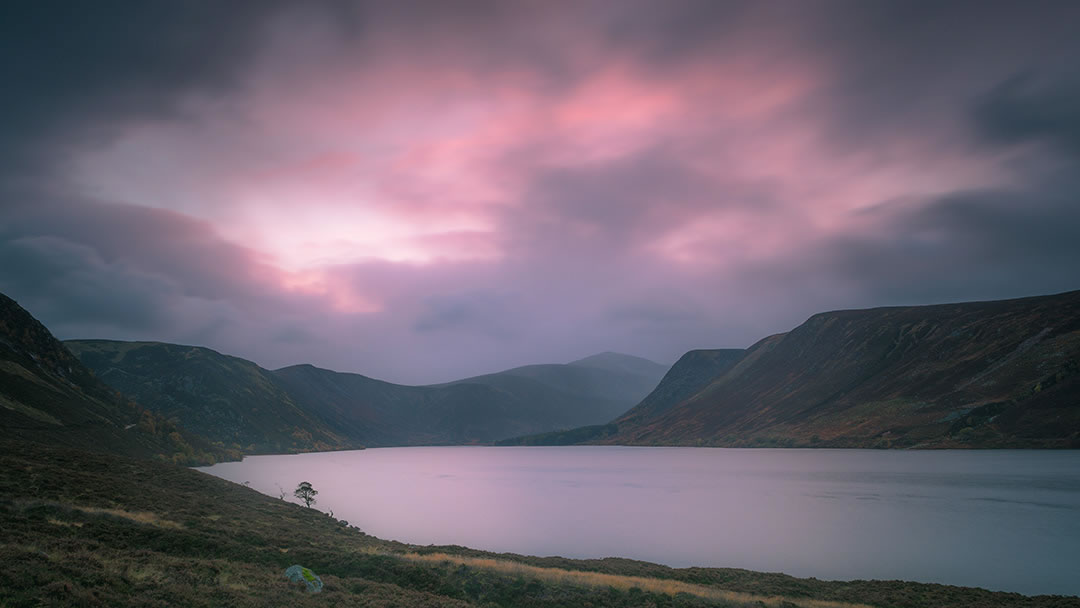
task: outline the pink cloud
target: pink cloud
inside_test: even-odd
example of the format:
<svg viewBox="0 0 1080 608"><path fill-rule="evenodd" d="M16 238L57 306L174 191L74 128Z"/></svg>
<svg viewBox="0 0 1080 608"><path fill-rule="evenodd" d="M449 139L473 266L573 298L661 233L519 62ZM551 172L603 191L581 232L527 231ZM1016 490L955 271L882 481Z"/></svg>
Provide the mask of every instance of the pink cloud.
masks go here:
<svg viewBox="0 0 1080 608"><path fill-rule="evenodd" d="M957 89L933 64L892 70L886 53L855 53L865 35L888 36L860 21L855 44L832 32L850 17L754 3L741 11L695 9L687 14L672 5L588 4L572 14L545 5L509 3L480 16L371 6L360 25L339 23L315 10L291 10L260 34L251 65L225 90L180 96L174 112L115 118L108 138L78 149L72 163L57 170L81 191L122 205L130 217L172 218L175 229L63 245L98 252L100 272L182 291L210 335L211 320L229 319L222 344L273 353L265 335L309 335L312 346L298 341L274 363L319 360L345 369L394 370L411 362L409 352L430 350L434 368L458 347L477 352L461 369L566 356L568 344L596 350L649 348L668 360L691 346L744 345L763 332L782 330L814 308L856 304L859 290L827 270L843 252L879 245L906 261L916 239L890 232L925 215L955 192L1020 188L1030 176L1022 161L1045 145L986 148L963 120L975 75L994 72L982 62L970 65ZM349 347L352 336L392 345L379 357ZM937 73L934 92L906 90L923 70ZM42 240L18 240L19 255L40 254ZM800 292L799 304L777 303L787 285ZM106 224L90 223L92 230L115 234ZM69 240L75 230L44 236ZM851 263L861 281L870 273Z"/></svg>

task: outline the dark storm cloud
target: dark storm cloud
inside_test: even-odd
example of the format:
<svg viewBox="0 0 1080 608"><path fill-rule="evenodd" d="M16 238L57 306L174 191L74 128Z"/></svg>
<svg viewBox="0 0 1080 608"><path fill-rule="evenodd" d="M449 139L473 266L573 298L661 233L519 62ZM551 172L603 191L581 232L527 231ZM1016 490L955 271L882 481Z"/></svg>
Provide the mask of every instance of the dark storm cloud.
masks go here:
<svg viewBox="0 0 1080 608"><path fill-rule="evenodd" d="M0 290L15 297L42 319L63 323L76 322L82 324L141 330L159 330L171 321L164 312L170 299L179 296L177 284L163 278L140 273L132 269L106 263L90 248L54 237L20 237L9 240L0 240L0 259L4 260L6 270L0 278ZM38 294L49 294L44 299Z"/></svg>
<svg viewBox="0 0 1080 608"><path fill-rule="evenodd" d="M867 139L913 129L923 134L942 129L944 137L954 137L957 124L965 121L969 102L1009 75L1028 70L1040 71L1056 79L1075 73L1075 59L1080 50L1080 39L1074 34L1080 19L1080 4L1069 0L1040 0L1024 3L984 0L877 2L839 0L815 4L816 9L807 12L808 51L823 57L831 72L831 81L816 101L822 114L830 117L832 137Z"/></svg>
<svg viewBox="0 0 1080 608"><path fill-rule="evenodd" d="M909 206L885 202L863 213L863 227L809 246L802 255L755 271L792 287L808 279L850 295L844 307L991 299L1077 289L1075 269L1080 260L1080 161L1080 83L1075 68L1080 46L1074 30L1080 21L1080 3L1043 0L1020 6L1012 2L975 2L829 3L829 16L815 23L835 71L833 85L823 91L822 101L832 106L830 130L834 137L854 140L890 137L905 131L955 141L971 134L975 154L994 156L1018 150L1017 144L1044 143L1049 147L1013 155L1002 170L1013 174L1008 187L956 191Z"/></svg>
<svg viewBox="0 0 1080 608"><path fill-rule="evenodd" d="M234 85L239 73L250 59L262 19L273 9L273 3L242 0L226 2L113 1L71 2L47 1L5 3L0 13L0 79L5 93L0 96L0 116L4 116L4 143L0 145L0 157L4 172L26 171L89 139L108 140L116 121L159 117L180 112L179 102L192 92L218 96Z"/></svg>
<svg viewBox="0 0 1080 608"><path fill-rule="evenodd" d="M1076 269L1080 259L1080 140L1080 81L1075 74L1054 75L1023 72L1003 79L966 106L968 120L988 155L1003 152L1018 144L1043 143L1049 146L1027 152L1012 162L1018 184L1005 188L956 192L895 213L883 213L869 234L839 239L826 249L825 266L844 281L858 284L871 301L921 303L1005 297L1076 290Z"/></svg>
<svg viewBox="0 0 1080 608"><path fill-rule="evenodd" d="M613 348L671 361L691 347L743 346L826 308L1007 297L1070 289L1080 255L1078 80L1080 3L644 1L567 4L497 2L375 3L182 2L8 3L0 20L0 117L0 290L20 300L64 337L143 338L204 344L272 366L308 362L405 381L445 380L516 364L570 359ZM355 233L363 255L287 265L280 261L343 223ZM96 159L85 189L68 161ZM109 157L109 143L137 132L125 154ZM401 224L421 226L397 240L380 233ZM347 214L364 204L374 217ZM387 188L353 188L365 179Z"/></svg>
<svg viewBox="0 0 1080 608"><path fill-rule="evenodd" d="M190 343L213 343L222 325L243 320L244 311L265 310L266 331L273 331L283 312L312 302L281 292L273 280L277 272L261 263L253 252L220 239L209 224L168 211L16 189L2 189L4 204L0 211L0 290L19 301L63 338L104 336L111 337L169 338Z"/></svg>
<svg viewBox="0 0 1080 608"><path fill-rule="evenodd" d="M1080 198L1079 166L1054 175L1046 175L1037 188L959 192L930 201L919 207L867 217L870 228L862 233L836 238L809 251L803 262L784 269L838 288L853 287L861 305L912 304L1018 297L1027 294L1054 293L1076 289L1076 270L1080 257Z"/></svg>
<svg viewBox="0 0 1080 608"><path fill-rule="evenodd" d="M1080 155L1080 76L1048 82L1031 73L1023 73L1009 78L979 98L974 110L975 126L993 143L1012 144L1038 140L1057 145L1071 154Z"/></svg>
<svg viewBox="0 0 1080 608"><path fill-rule="evenodd" d="M118 265L162 277L178 285L181 292L212 298L252 297L257 291L252 282L244 279L258 270L260 265L254 252L222 240L208 223L170 211L117 203L108 203L54 194L50 195L20 191L5 191L5 205L2 211L3 223L0 227L0 239L46 238L66 242L89 251L103 264Z"/></svg>

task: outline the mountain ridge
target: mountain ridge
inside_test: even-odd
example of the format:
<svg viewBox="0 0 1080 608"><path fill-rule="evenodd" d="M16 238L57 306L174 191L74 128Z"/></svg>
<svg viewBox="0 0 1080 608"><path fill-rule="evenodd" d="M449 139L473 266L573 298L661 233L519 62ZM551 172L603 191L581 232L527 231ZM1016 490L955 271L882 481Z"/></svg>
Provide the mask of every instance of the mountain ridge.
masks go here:
<svg viewBox="0 0 1080 608"><path fill-rule="evenodd" d="M309 365L291 366L274 371L277 376L306 406L359 432L358 422L362 420L383 422L368 432L364 440L373 445L418 445L428 443L467 443L490 442L512 436L607 420L629 408L647 391L652 379L631 374L579 367L568 364L536 364L434 385L415 386L399 385L356 374L328 370ZM616 398L604 397L604 392L617 392ZM410 428L412 433L402 433L403 428Z"/></svg>
<svg viewBox="0 0 1080 608"><path fill-rule="evenodd" d="M712 379L695 394L666 407L658 416L641 415L640 404L615 421L619 431L600 440L604 443L680 445L846 447L1080 447L1080 290L1047 296L924 306L842 310L815 314L793 330L765 338L749 348L738 363Z"/></svg>
<svg viewBox="0 0 1080 608"><path fill-rule="evenodd" d="M600 366L556 364L526 366L437 385L415 386L395 384L360 374L323 369L310 364L300 364L269 371L252 362L203 347L177 345L161 342L130 342L110 340L72 340L65 345L112 387L130 394L154 410L185 423L215 441L247 453L259 453L343 449L371 446L485 443L512 436L608 420L634 405L660 379L634 373L611 371ZM626 355L612 355L623 363L646 367L655 374L665 369L658 364Z"/></svg>
<svg viewBox="0 0 1080 608"><path fill-rule="evenodd" d="M359 443L351 441L299 407L268 372L253 362L203 347L156 342L134 342L110 340L71 340L64 344L110 386L135 398L166 417L177 419L197 433L231 448L249 453L263 453L342 449L362 447Z"/></svg>

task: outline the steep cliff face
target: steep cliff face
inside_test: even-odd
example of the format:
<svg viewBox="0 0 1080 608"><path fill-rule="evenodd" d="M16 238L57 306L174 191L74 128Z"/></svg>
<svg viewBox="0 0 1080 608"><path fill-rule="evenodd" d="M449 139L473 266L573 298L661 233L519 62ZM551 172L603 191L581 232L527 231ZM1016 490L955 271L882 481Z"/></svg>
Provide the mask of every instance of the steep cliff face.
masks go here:
<svg viewBox="0 0 1080 608"><path fill-rule="evenodd" d="M0 409L0 429L6 437L135 455L159 457L185 463L205 463L227 456L224 451L193 435L174 423L141 407L134 401L118 393L102 382L74 356L36 319L13 300L0 293Z"/></svg>
<svg viewBox="0 0 1080 608"><path fill-rule="evenodd" d="M662 407L636 408L619 421L619 432L603 441L612 443L741 446L944 447L1080 447L1080 291L1060 295L1003 301L845 311L817 314L791 332L767 338L750 348L738 363L680 402L662 401Z"/></svg>

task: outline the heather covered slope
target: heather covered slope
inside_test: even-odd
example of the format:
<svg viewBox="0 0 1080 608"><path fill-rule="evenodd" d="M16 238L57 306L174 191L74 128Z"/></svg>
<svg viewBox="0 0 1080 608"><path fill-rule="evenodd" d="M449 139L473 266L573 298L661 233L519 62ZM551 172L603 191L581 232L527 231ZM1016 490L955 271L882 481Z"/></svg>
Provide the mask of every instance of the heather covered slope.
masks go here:
<svg viewBox="0 0 1080 608"><path fill-rule="evenodd" d="M247 453L277 453L348 448L361 446L295 403L270 372L249 361L221 354L207 348L148 342L124 342L104 340L76 340L63 343L105 382L167 418L180 420L185 427L211 440Z"/></svg>
<svg viewBox="0 0 1080 608"><path fill-rule="evenodd" d="M1080 291L1057 295L1001 301L843 311L818 314L791 332L766 338L749 349L739 362L699 391L653 416L636 408L617 421L618 432L602 441L627 444L750 446L925 447L1080 447Z"/></svg>
<svg viewBox="0 0 1080 608"><path fill-rule="evenodd" d="M8 439L20 439L111 451L126 454L166 458L181 462L209 462L226 456L225 451L190 434L165 418L148 411L104 384L63 346L44 326L13 300L0 294L0 430Z"/></svg>
<svg viewBox="0 0 1080 608"><path fill-rule="evenodd" d="M907 608L1080 608L1080 598L1022 595L940 585L885 581L832 582L731 569L697 568L678 569L625 559L577 560L490 553L458 547L419 547L377 539L342 521L187 468L102 454L0 440L0 605L12 607L49 606L217 606L524 607L669 607L857 608L867 606ZM284 570L295 563L312 569L325 584L321 594L310 594L284 577ZM281 480L290 486L299 480Z"/></svg>

